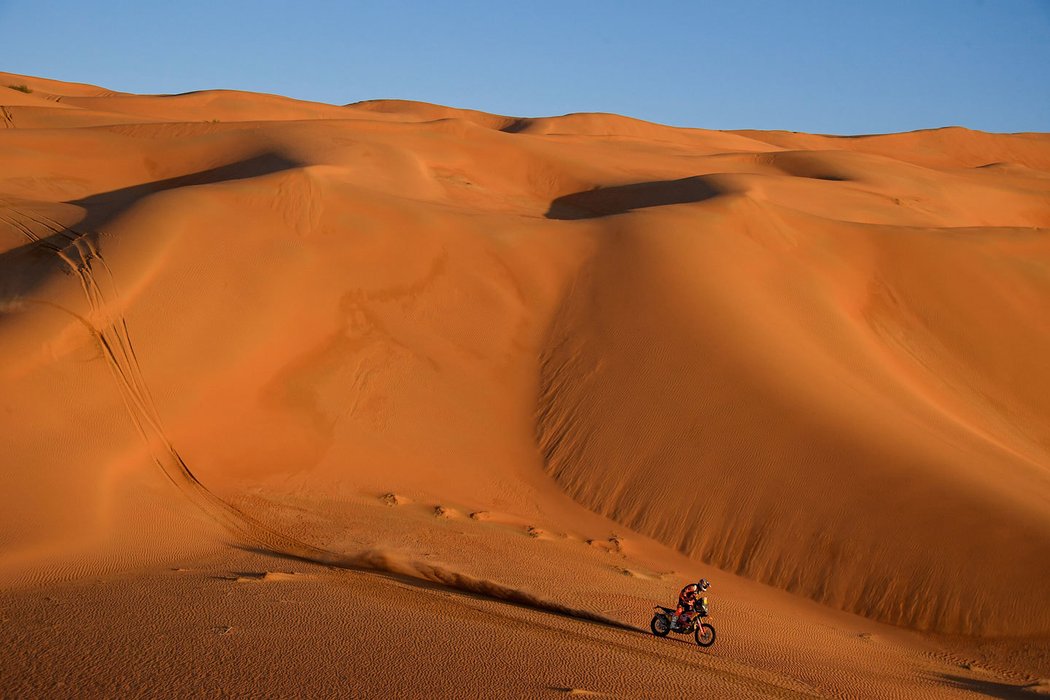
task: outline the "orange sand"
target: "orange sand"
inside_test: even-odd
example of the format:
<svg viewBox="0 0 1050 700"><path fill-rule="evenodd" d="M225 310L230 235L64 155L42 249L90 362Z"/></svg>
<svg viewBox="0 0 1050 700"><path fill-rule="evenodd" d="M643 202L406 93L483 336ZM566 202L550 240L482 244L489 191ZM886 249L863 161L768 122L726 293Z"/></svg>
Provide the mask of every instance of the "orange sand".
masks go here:
<svg viewBox="0 0 1050 700"><path fill-rule="evenodd" d="M1050 690L1050 135L943 130L862 137L677 129L601 113L529 120L394 100L335 106L225 90L149 97L0 72L0 495L0 696L250 695L504 697L1018 696ZM680 585L706 575L719 642L709 650L647 633L652 604L670 604Z"/></svg>

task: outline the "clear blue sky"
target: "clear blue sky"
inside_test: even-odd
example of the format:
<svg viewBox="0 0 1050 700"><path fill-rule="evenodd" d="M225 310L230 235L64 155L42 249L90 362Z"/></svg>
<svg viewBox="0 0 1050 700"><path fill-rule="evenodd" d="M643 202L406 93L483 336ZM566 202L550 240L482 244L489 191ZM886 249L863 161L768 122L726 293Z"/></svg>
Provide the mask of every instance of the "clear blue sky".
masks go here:
<svg viewBox="0 0 1050 700"><path fill-rule="evenodd" d="M277 2L273 0L0 0L1 69L135 92L167 93L209 88L246 89L339 104L382 97L414 99L519 116L553 115L577 111L614 112L669 124L715 128L783 129L829 133L873 133L955 125L991 131L1050 131L1050 0L695 0L534 0L504 3L407 0Z"/></svg>

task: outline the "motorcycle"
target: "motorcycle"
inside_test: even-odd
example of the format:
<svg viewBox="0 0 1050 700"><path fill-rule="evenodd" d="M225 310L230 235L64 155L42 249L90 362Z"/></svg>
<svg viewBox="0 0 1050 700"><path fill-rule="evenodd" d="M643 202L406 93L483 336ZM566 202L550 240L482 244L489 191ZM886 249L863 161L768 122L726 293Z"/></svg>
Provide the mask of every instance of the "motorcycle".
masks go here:
<svg viewBox="0 0 1050 700"><path fill-rule="evenodd" d="M656 611L650 624L653 634L659 637L666 637L671 632L682 634L693 634L697 645L704 647L709 647L714 643L716 635L715 628L708 622L703 621L709 617L708 598L702 597L694 607L694 611L689 617L689 622L685 626L680 625L674 609L661 606L653 606Z"/></svg>

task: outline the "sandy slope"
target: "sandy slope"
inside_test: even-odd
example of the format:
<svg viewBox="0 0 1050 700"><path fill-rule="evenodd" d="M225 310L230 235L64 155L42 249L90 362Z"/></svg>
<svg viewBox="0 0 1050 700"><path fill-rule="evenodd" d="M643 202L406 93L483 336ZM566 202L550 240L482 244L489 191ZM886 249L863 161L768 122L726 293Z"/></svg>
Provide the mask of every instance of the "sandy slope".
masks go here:
<svg viewBox="0 0 1050 700"><path fill-rule="evenodd" d="M0 491L0 623L4 628L2 689L13 694L145 694L162 684L181 694L268 689L274 694L521 696L594 693L678 697L697 688L721 697L1035 693L1050 670L1050 276L1050 136L945 130L865 137L676 129L600 113L528 120L395 100L334 106L228 91L147 97L0 73L0 103L6 128L0 132ZM719 640L711 652L647 636L648 608L700 573L716 581Z"/></svg>

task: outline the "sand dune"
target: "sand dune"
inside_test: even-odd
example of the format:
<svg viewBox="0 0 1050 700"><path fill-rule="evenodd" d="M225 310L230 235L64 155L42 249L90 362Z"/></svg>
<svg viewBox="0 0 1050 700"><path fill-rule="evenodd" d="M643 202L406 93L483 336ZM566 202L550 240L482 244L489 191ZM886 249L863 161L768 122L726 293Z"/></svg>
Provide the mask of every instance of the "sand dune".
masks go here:
<svg viewBox="0 0 1050 700"><path fill-rule="evenodd" d="M357 607L338 590L364 591L395 616L402 586L424 601L423 617L467 636L448 648L454 659L475 658L473 606L506 606L492 630L525 644L600 646L634 670L643 651L664 664L696 663L644 635L650 608L700 572L721 585L727 630L702 668L725 696L864 693L960 693L983 688L1026 693L1050 673L1050 251L1050 136L950 129L861 137L673 128L608 114L512 117L392 99L333 106L229 90L149 97L1 73L0 94L0 398L4 508L0 512L0 610L29 615L44 594L77 600L85 581L108 576L144 602L216 580L325 591L319 605ZM590 652L564 661L565 679L539 683L550 668L503 650L522 677L507 694L654 694L649 670L627 679L589 677ZM7 692L56 693L29 659L48 627L23 627L4 647ZM100 587L74 607L85 634L108 634L90 610L122 604ZM248 619L265 587L228 593ZM472 672L462 671L462 693L500 695ZM250 573L275 557L311 575ZM228 573L169 578L176 562ZM378 670L361 675L359 688L399 682ZM212 671L202 670L190 692L214 691ZM266 654L281 652L295 635L262 642ZM63 650L90 639L73 632Z"/></svg>

